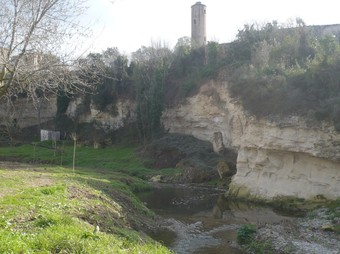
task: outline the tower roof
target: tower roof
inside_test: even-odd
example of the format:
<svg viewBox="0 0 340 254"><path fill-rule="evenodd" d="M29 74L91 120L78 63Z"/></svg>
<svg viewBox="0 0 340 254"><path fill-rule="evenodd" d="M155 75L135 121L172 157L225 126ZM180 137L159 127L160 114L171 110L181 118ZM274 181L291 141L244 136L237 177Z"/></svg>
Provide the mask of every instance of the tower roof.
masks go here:
<svg viewBox="0 0 340 254"><path fill-rule="evenodd" d="M193 5L191 7L198 5L205 6L204 4L203 4L199 1L197 2Z"/></svg>

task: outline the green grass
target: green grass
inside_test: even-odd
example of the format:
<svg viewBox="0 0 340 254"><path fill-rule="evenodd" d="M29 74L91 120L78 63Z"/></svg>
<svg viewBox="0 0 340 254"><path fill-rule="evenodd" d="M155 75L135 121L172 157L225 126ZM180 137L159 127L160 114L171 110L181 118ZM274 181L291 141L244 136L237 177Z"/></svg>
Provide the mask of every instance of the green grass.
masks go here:
<svg viewBox="0 0 340 254"><path fill-rule="evenodd" d="M135 147L129 147L120 146L116 147L110 147L103 149L94 149L91 147L76 147L76 168L86 168L92 170L108 170L116 172L120 172L141 178L147 179L154 175L160 174L169 175L177 173L179 169L165 169L161 171L156 171L145 167L142 162L142 159L137 156L134 151ZM0 147L0 159L29 162L58 165L66 167L71 167L73 158L73 148L72 144L68 143L64 146L60 141L57 145L57 151L54 150L51 142L39 142L36 146L28 144L16 147Z"/></svg>
<svg viewBox="0 0 340 254"><path fill-rule="evenodd" d="M258 241L255 237L256 233L256 226L253 224L245 224L240 227L237 231L237 241L241 246L245 253L264 254L270 254L275 253L272 243L259 240Z"/></svg>
<svg viewBox="0 0 340 254"><path fill-rule="evenodd" d="M253 240L242 248L246 253L263 254L272 254L276 253L275 249L273 247L272 242L263 241L255 240L255 239ZM294 253L294 251L286 250L288 251L284 251L283 253Z"/></svg>
<svg viewBox="0 0 340 254"><path fill-rule="evenodd" d="M237 242L240 244L248 244L252 241L254 236L256 232L256 226L252 224L244 224L246 225L242 225L242 227L237 230Z"/></svg>
<svg viewBox="0 0 340 254"><path fill-rule="evenodd" d="M338 199L334 201L327 205L328 211L327 210L328 219L330 219L333 221L338 221L338 218L340 218L340 199ZM340 235L340 224L338 223L336 224L334 224L333 230L336 234Z"/></svg>
<svg viewBox="0 0 340 254"><path fill-rule="evenodd" d="M154 215L133 193L150 189L150 185L141 179L132 175L154 174L153 170L144 168L139 158L134 155L133 148L125 147L117 147L98 150L84 147L77 148L77 167L74 175L70 167L72 162L72 146L66 146L63 156L63 167L50 165L35 166L31 164L17 164L5 163L0 170L0 253L166 253L171 253L168 249L148 238L139 234L135 229L145 229L145 223L151 222ZM25 145L20 147L0 148L1 158L16 158L20 161L26 162L35 161L54 163L58 162L58 155L54 156L54 151L46 148L36 147ZM96 222L100 227L99 233L93 233Z"/></svg>
<svg viewBox="0 0 340 254"><path fill-rule="evenodd" d="M129 219L126 215L125 208L136 210L139 214L140 210L148 211L140 201L135 198L131 191L125 183L117 184L120 180L110 181L100 177L95 173L91 174L84 172L75 176L67 169L51 167L45 170L41 168L16 170L0 169L2 180L0 191L1 195L0 202L0 253L170 253L165 247L148 239L143 239L131 228L126 223ZM109 195L110 191L116 191L116 197L127 201L121 205ZM100 222L102 230L98 233L93 233L94 225L90 224L94 221ZM21 177L21 184L13 187L13 180ZM98 185L94 185L91 181L95 180L102 183L103 190ZM108 190L104 188L107 183Z"/></svg>

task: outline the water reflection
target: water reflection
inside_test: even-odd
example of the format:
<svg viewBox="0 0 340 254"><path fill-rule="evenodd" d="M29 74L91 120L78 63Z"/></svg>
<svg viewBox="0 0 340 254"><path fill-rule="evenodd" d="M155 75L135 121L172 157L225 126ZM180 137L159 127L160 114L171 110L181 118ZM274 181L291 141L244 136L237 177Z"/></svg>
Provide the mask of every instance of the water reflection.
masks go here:
<svg viewBox="0 0 340 254"><path fill-rule="evenodd" d="M246 223L274 223L290 219L289 217L280 215L274 212L271 208L243 202L237 202L224 197L224 191L216 189L191 187L178 185L159 188L151 192L141 194L140 197L146 205L164 218L164 227L157 232L153 237L178 253L242 253L235 247L236 237L236 231L239 226Z"/></svg>

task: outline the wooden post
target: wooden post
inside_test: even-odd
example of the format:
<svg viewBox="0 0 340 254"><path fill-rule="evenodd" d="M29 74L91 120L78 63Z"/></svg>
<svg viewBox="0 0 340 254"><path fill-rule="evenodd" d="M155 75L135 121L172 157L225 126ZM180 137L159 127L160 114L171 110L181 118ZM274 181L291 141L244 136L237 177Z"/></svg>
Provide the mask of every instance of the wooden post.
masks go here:
<svg viewBox="0 0 340 254"><path fill-rule="evenodd" d="M75 172L75 164L76 148L76 142L77 140L76 133L72 133L71 136L74 142L73 157L73 175Z"/></svg>

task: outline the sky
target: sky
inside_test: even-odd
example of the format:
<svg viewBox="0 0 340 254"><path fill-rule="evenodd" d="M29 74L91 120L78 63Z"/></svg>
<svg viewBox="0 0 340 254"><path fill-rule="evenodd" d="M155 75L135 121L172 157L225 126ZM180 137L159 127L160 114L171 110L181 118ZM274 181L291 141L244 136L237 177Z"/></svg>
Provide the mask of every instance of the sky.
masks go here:
<svg viewBox="0 0 340 254"><path fill-rule="evenodd" d="M101 52L110 47L117 47L120 52L128 55L143 46L150 46L154 43L162 43L172 49L179 38L191 35L191 6L198 1L191 0L89 0L89 8L83 18L85 22L91 24L93 35L87 49L91 52ZM297 17L302 18L307 25L340 24L340 17L339 10L340 0L283 0L201 0L202 4L206 5L207 40L222 43L229 42L235 39L238 31L243 28L244 24L250 24L254 23L263 24L275 20L281 23L292 23Z"/></svg>

